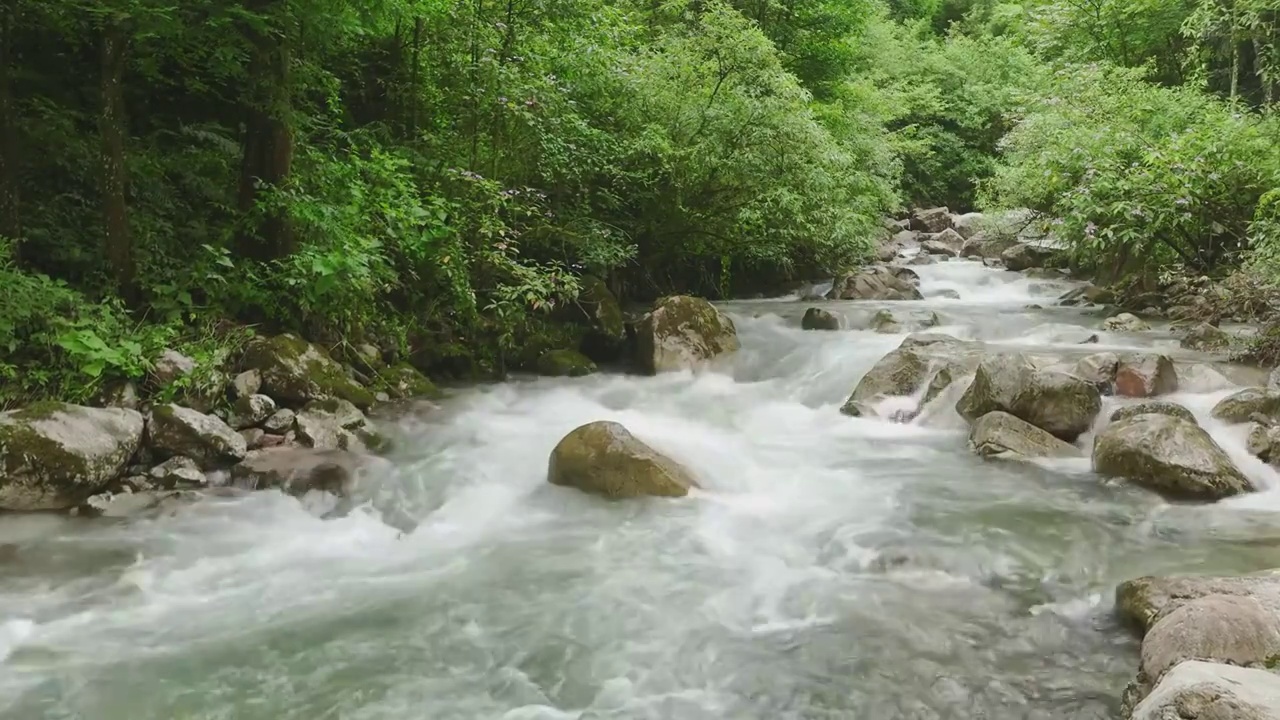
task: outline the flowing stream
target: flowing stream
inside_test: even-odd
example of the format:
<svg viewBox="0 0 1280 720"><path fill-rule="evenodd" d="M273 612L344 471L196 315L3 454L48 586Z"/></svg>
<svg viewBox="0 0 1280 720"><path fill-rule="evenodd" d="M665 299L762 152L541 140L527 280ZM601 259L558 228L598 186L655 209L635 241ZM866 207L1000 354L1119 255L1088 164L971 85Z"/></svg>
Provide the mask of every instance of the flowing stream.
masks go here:
<svg viewBox="0 0 1280 720"><path fill-rule="evenodd" d="M967 452L965 423L943 402L909 425L841 416L838 409L866 370L905 337L864 331L804 332L798 327L807 304L794 298L726 303L745 347L717 370L646 378L604 374L576 380L523 380L459 391L435 409L399 421L400 447L382 489L421 525L404 535L369 511L326 522L299 502L273 492L205 501L160 518L119 522L48 516L0 517L0 719L555 720L1114 719L1122 689L1136 668L1138 644L1112 617L1112 588L1132 576L1176 572L1244 572L1280 565L1280 479L1244 451L1244 430L1214 423L1207 411L1235 385L1258 383L1257 373L1180 349L1166 328L1131 334L1101 333L1102 315L1052 304L1070 286L958 261L918 267L926 300L912 303L826 303L858 328L877 308L938 312L945 333L1007 349L1068 358L1108 349L1156 347L1177 359L1185 390L1177 395L1255 480L1270 490L1215 505L1172 505L1147 492L1096 478L1085 459L1036 463L982 460ZM609 503L545 483L547 454L566 431L594 419L614 419L694 470L705 489L687 499ZM1103 419L1121 401L1106 398Z"/></svg>

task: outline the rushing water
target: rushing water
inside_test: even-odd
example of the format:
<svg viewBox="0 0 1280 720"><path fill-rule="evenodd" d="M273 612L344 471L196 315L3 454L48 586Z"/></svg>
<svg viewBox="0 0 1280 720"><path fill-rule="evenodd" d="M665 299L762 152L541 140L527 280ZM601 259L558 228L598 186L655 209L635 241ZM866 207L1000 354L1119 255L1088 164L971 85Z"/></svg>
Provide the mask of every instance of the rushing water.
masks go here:
<svg viewBox="0 0 1280 720"><path fill-rule="evenodd" d="M1039 463L984 462L966 452L964 424L945 406L908 425L843 417L837 410L864 372L903 338L864 331L802 332L798 323L807 303L786 299L729 303L745 348L716 372L513 382L459 392L437 409L402 421L403 449L383 490L422 524L404 535L367 512L328 522L275 492L204 502L167 517L118 523L42 516L0 517L0 718L175 719L680 720L1111 719L1136 664L1137 643L1112 620L1112 588L1128 576L1178 571L1248 571L1280 564L1280 489L1210 506L1171 506L1151 494L1093 476L1087 459ZM856 327L878 308L935 310L955 336L1061 358L1109 348L1157 347L1176 356L1191 391L1179 396L1260 484L1280 487L1271 469L1244 453L1242 429L1214 424L1207 412L1234 382L1255 382L1247 370L1203 365L1162 330L1125 335L1098 332L1102 317L1071 308L1023 309L1029 302L1047 305L1068 286L956 262L919 267L925 302L829 304ZM682 500L606 502L545 483L547 453L567 431L594 419L614 419L693 469L705 490ZM1098 344L1076 345L1095 332Z"/></svg>

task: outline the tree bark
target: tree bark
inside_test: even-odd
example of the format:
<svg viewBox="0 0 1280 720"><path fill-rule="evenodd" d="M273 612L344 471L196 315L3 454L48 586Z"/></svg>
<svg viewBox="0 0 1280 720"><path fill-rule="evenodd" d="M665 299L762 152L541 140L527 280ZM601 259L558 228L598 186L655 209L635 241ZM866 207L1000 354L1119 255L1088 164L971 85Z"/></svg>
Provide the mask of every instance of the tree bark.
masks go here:
<svg viewBox="0 0 1280 720"><path fill-rule="evenodd" d="M294 148L294 139L291 121L291 93L289 85L290 49L282 23L272 23L265 29L246 27L244 32L252 47L249 96L246 106L238 202L244 220L236 242L239 255L263 261L285 257L296 249L294 236L286 211L281 208L260 208L259 203L265 191L283 186L290 177ZM254 0L246 4L250 10L264 15L284 12L283 3L271 0Z"/></svg>
<svg viewBox="0 0 1280 720"><path fill-rule="evenodd" d="M126 130L123 93L123 76L128 39L119 20L110 20L103 29L101 47L101 112L99 123L101 146L101 187L105 229L105 252L112 279L120 295L131 305L136 300L135 269L126 195L127 187L124 148Z"/></svg>
<svg viewBox="0 0 1280 720"><path fill-rule="evenodd" d="M9 76L12 36L16 13L16 0L6 0L0 8L0 236L16 242L22 237L19 188L16 176L18 166L16 132L16 115Z"/></svg>

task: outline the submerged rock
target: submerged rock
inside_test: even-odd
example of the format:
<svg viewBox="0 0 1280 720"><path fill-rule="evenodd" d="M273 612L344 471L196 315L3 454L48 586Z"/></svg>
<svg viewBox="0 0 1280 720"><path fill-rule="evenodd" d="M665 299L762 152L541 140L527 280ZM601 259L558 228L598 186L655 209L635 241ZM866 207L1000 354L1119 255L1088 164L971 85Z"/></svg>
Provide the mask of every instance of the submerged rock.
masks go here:
<svg viewBox="0 0 1280 720"><path fill-rule="evenodd" d="M1132 711L1131 720L1272 720L1280 717L1280 676L1260 669L1244 668L1195 660L1179 664L1162 679L1151 694Z"/></svg>
<svg viewBox="0 0 1280 720"><path fill-rule="evenodd" d="M363 471L372 467L365 456L342 450L320 450L301 448L277 448L251 452L244 461L232 468L231 481L235 486L250 490L278 489L290 495L300 496L314 490L345 497L351 494Z"/></svg>
<svg viewBox="0 0 1280 720"><path fill-rule="evenodd" d="M917 288L918 278L906 267L873 266L839 279L828 293L828 299L851 300L920 300L922 296Z"/></svg>
<svg viewBox="0 0 1280 720"><path fill-rule="evenodd" d="M537 370L540 375L556 377L581 377L596 372L597 368L594 362L578 351L562 349L545 351L537 360Z"/></svg>
<svg viewBox="0 0 1280 720"><path fill-rule="evenodd" d="M1250 421L1255 414L1274 420L1280 420L1280 390L1269 390L1261 388L1247 388L1224 398L1211 410L1211 415L1216 419L1229 423L1240 424Z"/></svg>
<svg viewBox="0 0 1280 720"><path fill-rule="evenodd" d="M61 403L41 403L19 410L0 414L0 510L23 511L68 509L74 507L122 475L141 444L144 431L144 416L133 410L118 408L91 408Z"/></svg>
<svg viewBox="0 0 1280 720"><path fill-rule="evenodd" d="M1115 422L1140 415L1147 414L1159 414L1179 418L1193 423L1197 422L1193 413L1185 407L1175 403L1164 401L1150 401L1124 406L1114 411L1110 417L1110 422Z"/></svg>
<svg viewBox="0 0 1280 720"><path fill-rule="evenodd" d="M1134 332L1150 330L1150 325L1141 319L1134 315L1129 313L1120 313L1118 315L1108 318L1103 322L1102 329L1109 332Z"/></svg>
<svg viewBox="0 0 1280 720"><path fill-rule="evenodd" d="M841 329L841 320L839 316L831 312L824 309L814 307L810 307L806 311L803 317L801 325L803 330L820 330L833 331Z"/></svg>
<svg viewBox="0 0 1280 720"><path fill-rule="evenodd" d="M153 409L148 429L151 447L162 457L182 456L189 457L206 469L230 464L244 458L247 450L244 439L221 419L175 404L161 405Z"/></svg>
<svg viewBox="0 0 1280 720"><path fill-rule="evenodd" d="M971 422L988 413L998 411L1006 412L1069 442L1089 430L1101 408L1101 397L1097 387L1082 378L1066 373L1047 369L1038 371L1025 356L1014 354L1001 354L984 358L979 364L973 382L958 402L956 408L960 415Z"/></svg>
<svg viewBox="0 0 1280 720"><path fill-rule="evenodd" d="M1201 428L1193 422L1168 415L1148 413L1124 419L1111 424L1096 437L1093 450L1093 468L1102 475L1122 478L1173 499L1212 501L1254 490L1252 484L1233 464L1223 449Z"/></svg>
<svg viewBox="0 0 1280 720"><path fill-rule="evenodd" d="M1073 457L1082 455L1077 448L1055 437L1046 431L1005 412L997 411L984 415L974 422L969 437L969 448L979 456L992 457L1010 454L1031 458Z"/></svg>
<svg viewBox="0 0 1280 720"><path fill-rule="evenodd" d="M551 484L576 488L585 492L615 499L649 496L684 497L697 483L684 467L658 452L634 436L622 424L600 421L580 426L564 437L551 452L548 468L548 480Z"/></svg>
<svg viewBox="0 0 1280 720"><path fill-rule="evenodd" d="M738 351L740 344L733 321L704 299L685 296L673 296L661 300L655 309L645 317L637 327L637 342L640 366L646 372L650 374L694 368L719 356Z"/></svg>
<svg viewBox="0 0 1280 720"><path fill-rule="evenodd" d="M262 378L262 391L278 401L300 405L315 400L334 398L346 400L363 409L371 407L375 401L374 394L346 374L341 365L334 360L321 348L291 334L284 334L273 337L255 339L246 349L243 362L245 369L258 369Z"/></svg>
<svg viewBox="0 0 1280 720"><path fill-rule="evenodd" d="M1121 356L1117 367L1114 386L1116 394L1123 397L1146 398L1177 392L1179 385L1177 373L1173 362L1168 356L1151 353L1136 353Z"/></svg>

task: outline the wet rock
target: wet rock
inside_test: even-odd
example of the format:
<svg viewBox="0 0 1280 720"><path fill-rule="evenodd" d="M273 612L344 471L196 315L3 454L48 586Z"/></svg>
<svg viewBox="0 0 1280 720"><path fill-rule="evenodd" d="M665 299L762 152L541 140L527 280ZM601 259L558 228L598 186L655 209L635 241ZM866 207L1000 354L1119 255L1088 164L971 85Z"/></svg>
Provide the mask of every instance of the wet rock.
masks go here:
<svg viewBox="0 0 1280 720"><path fill-rule="evenodd" d="M939 233L952 227L952 217L947 207L937 207L926 209L918 209L912 212L910 223L910 230L926 233Z"/></svg>
<svg viewBox="0 0 1280 720"><path fill-rule="evenodd" d="M841 329L842 323L839 315L823 309L814 307L810 307L806 311L803 317L801 325L803 330L822 330L833 331Z"/></svg>
<svg viewBox="0 0 1280 720"><path fill-rule="evenodd" d="M344 369L321 348L291 334L284 334L269 338L257 338L249 344L244 355L244 367L258 370L262 379L262 392L284 403L304 404L311 401L329 398L343 399L364 410L375 404L373 393L347 375Z"/></svg>
<svg viewBox="0 0 1280 720"><path fill-rule="evenodd" d="M1274 614L1280 612L1280 573L1261 573L1253 575L1233 576L1147 576L1133 579L1120 584L1116 590L1115 601L1117 613L1121 619L1137 628L1144 636L1155 623L1188 602L1210 596L1230 596L1247 597L1256 600Z"/></svg>
<svg viewBox="0 0 1280 720"><path fill-rule="evenodd" d="M959 256L965 240L954 230L948 229L936 234L926 236L921 243L921 251L931 255L941 255L953 257Z"/></svg>
<svg viewBox="0 0 1280 720"><path fill-rule="evenodd" d="M295 420L299 441L306 447L323 450L350 450L354 452L363 452L365 447L357 431L367 428L367 418L353 404L336 398L311 402L296 414Z"/></svg>
<svg viewBox="0 0 1280 720"><path fill-rule="evenodd" d="M537 360L537 370L540 375L555 377L580 377L597 372L596 364L584 355L574 350L561 349L545 351Z"/></svg>
<svg viewBox="0 0 1280 720"><path fill-rule="evenodd" d="M1280 367L1277 367L1270 372L1266 387L1269 390L1280 390Z"/></svg>
<svg viewBox="0 0 1280 720"><path fill-rule="evenodd" d="M941 324L941 320L936 314L931 312L921 315L915 315L904 313L900 315L885 308L876 312L871 319L870 326L875 332L886 334L897 334L909 331L916 331L934 327Z"/></svg>
<svg viewBox="0 0 1280 720"><path fill-rule="evenodd" d="M1280 391L1260 388L1247 388L1225 398L1216 405L1211 412L1212 417L1227 423L1240 424L1250 421L1255 414L1274 420L1280 421Z"/></svg>
<svg viewBox="0 0 1280 720"><path fill-rule="evenodd" d="M1116 373L1119 365L1120 359L1117 354L1109 352L1103 352L1089 355L1077 361L1073 367L1071 373L1095 385L1103 395L1109 395L1113 393Z"/></svg>
<svg viewBox="0 0 1280 720"><path fill-rule="evenodd" d="M277 409L274 400L266 395L257 394L241 396L233 404L232 411L227 420L227 424L234 429L239 430L256 426L262 423L275 413Z"/></svg>
<svg viewBox="0 0 1280 720"><path fill-rule="evenodd" d="M142 441L145 421L139 412L121 408L91 408L61 403L39 403L26 408L0 414L0 510L24 511L68 509L74 507L123 474Z"/></svg>
<svg viewBox="0 0 1280 720"><path fill-rule="evenodd" d="M203 495L191 490L146 490L135 492L105 492L97 494L87 499L83 506L77 509L76 515L112 519L134 519L142 517L153 517L169 514L184 506L199 501Z"/></svg>
<svg viewBox="0 0 1280 720"><path fill-rule="evenodd" d="M1116 394L1123 397L1145 398L1177 392L1179 385L1176 369L1172 361L1168 356L1151 353L1122 354L1118 363L1114 385Z"/></svg>
<svg viewBox="0 0 1280 720"><path fill-rule="evenodd" d="M921 253L911 258L907 263L908 265L915 266L930 265L935 264L939 261L934 256L926 253Z"/></svg>
<svg viewBox="0 0 1280 720"><path fill-rule="evenodd" d="M551 453L548 469L548 480L551 484L576 488L588 493L616 499L646 496L677 497L685 496L697 483L687 469L652 448L634 436L622 425L612 422L593 422L576 428L563 438Z"/></svg>
<svg viewBox="0 0 1280 720"><path fill-rule="evenodd" d="M237 431L245 441L247 449L251 451L262 448L262 440L266 435L265 431L259 428L248 428Z"/></svg>
<svg viewBox="0 0 1280 720"><path fill-rule="evenodd" d="M1143 639L1141 672L1149 679L1157 679L1178 664L1188 660L1209 660L1242 666L1263 665L1280 657L1280 617L1252 597L1233 595L1210 595L1186 601L1153 624Z"/></svg>
<svg viewBox="0 0 1280 720"><path fill-rule="evenodd" d="M193 359L173 349L166 349L154 363L152 371L152 377L159 386L166 387L195 371L196 363Z"/></svg>
<svg viewBox="0 0 1280 720"><path fill-rule="evenodd" d="M1024 355L1002 354L984 358L979 364L973 382L958 402L956 408L960 415L971 422L988 413L998 411L1006 412L1069 442L1089 430L1101 407L1100 393L1092 383L1073 375L1049 369L1037 370Z"/></svg>
<svg viewBox="0 0 1280 720"><path fill-rule="evenodd" d="M174 404L156 406L152 411L148 429L151 447L162 457L185 456L194 460L204 469L232 463L244 458L247 449L241 436L219 418L201 413L189 408Z"/></svg>
<svg viewBox="0 0 1280 720"><path fill-rule="evenodd" d="M1076 306L1087 305L1108 304L1114 301L1114 293L1108 289L1091 285L1087 285L1067 292L1059 297L1059 304L1065 306Z"/></svg>
<svg viewBox="0 0 1280 720"><path fill-rule="evenodd" d="M1105 476L1122 478L1172 499L1213 501L1254 490L1252 484L1233 464L1223 449L1201 428L1193 422L1167 415L1147 413L1124 419L1111 424L1096 437L1093 450L1093 465L1096 472Z"/></svg>
<svg viewBox="0 0 1280 720"><path fill-rule="evenodd" d="M956 351L960 344L956 338L940 333L916 333L905 338L898 348L884 356L863 376L840 411L853 417L875 416L873 406L885 398L913 396L922 389L926 389L921 405L927 404L943 392L964 369ZM895 421L906 422L914 418L918 411L918 407L899 414Z"/></svg>
<svg viewBox="0 0 1280 720"><path fill-rule="evenodd" d="M1077 448L1055 437L1047 432L1005 412L997 411L982 416L973 423L969 438L969 448L980 456L993 457L1011 454L1029 458L1050 457L1074 457L1082 455Z"/></svg>
<svg viewBox="0 0 1280 720"><path fill-rule="evenodd" d="M148 472L148 476L154 485L161 488L170 489L183 486L201 486L206 485L208 481L206 476L195 461L190 458L182 456L175 456L152 468Z"/></svg>
<svg viewBox="0 0 1280 720"><path fill-rule="evenodd" d="M1150 325L1141 319L1134 315L1129 313L1122 313L1108 318L1103 323L1102 330L1109 332L1134 332L1150 330Z"/></svg>
<svg viewBox="0 0 1280 720"><path fill-rule="evenodd" d="M293 429L295 422L295 411L287 409L280 409L263 422L262 426L268 433L283 434Z"/></svg>
<svg viewBox="0 0 1280 720"><path fill-rule="evenodd" d="M986 227L990 224L986 217L981 213L974 212L958 215L952 218L953 229L965 240L969 240L981 234Z"/></svg>
<svg viewBox="0 0 1280 720"><path fill-rule="evenodd" d="M285 435L266 433L257 438L257 447L251 449L262 449L278 447L287 444L288 440Z"/></svg>
<svg viewBox="0 0 1280 720"><path fill-rule="evenodd" d="M232 468L231 481L235 486L250 490L278 489L290 495L301 496L313 490L346 497L352 493L363 472L373 467L364 457L344 450L320 450L300 448L277 448L250 453L244 461Z"/></svg>
<svg viewBox="0 0 1280 720"><path fill-rule="evenodd" d="M231 382L230 391L231 399L234 401L246 397L258 394L262 384L261 373L256 370L247 370L235 376Z"/></svg>
<svg viewBox="0 0 1280 720"><path fill-rule="evenodd" d="M1056 250L1049 247L1025 243L1019 243L1005 250L1001 255L1004 264L1007 269L1013 271L1024 271L1033 268L1046 266L1055 256Z"/></svg>
<svg viewBox="0 0 1280 720"><path fill-rule="evenodd" d="M1187 331L1180 341L1181 347L1200 351L1213 351L1226 349L1230 343L1230 336L1224 331L1208 323L1200 323Z"/></svg>
<svg viewBox="0 0 1280 720"><path fill-rule="evenodd" d="M920 300L922 296L917 288L918 278L905 267L892 268L888 266L873 266L842 278L835 283L827 295L828 299L851 300Z"/></svg>
<svg viewBox="0 0 1280 720"><path fill-rule="evenodd" d="M1153 692L1134 709L1131 720L1272 720L1280 717L1280 677L1264 670L1197 661L1188 661L1177 666L1162 679Z"/></svg>
<svg viewBox="0 0 1280 720"><path fill-rule="evenodd" d="M1147 414L1157 414L1171 416L1195 423L1196 419L1193 413L1185 407L1175 403L1163 401L1150 401L1124 406L1114 411L1110 417L1110 422L1115 422L1140 415Z"/></svg>
<svg viewBox="0 0 1280 720"><path fill-rule="evenodd" d="M411 398L433 398L439 396L439 391L434 383L409 363L398 363L389 366L380 371L377 377L379 384L391 392L381 392L374 395L379 402L389 401L391 397L402 399Z"/></svg>
<svg viewBox="0 0 1280 720"><path fill-rule="evenodd" d="M1280 452L1277 452L1277 448L1280 444L1280 425L1264 423L1251 423L1246 445L1248 451L1253 455L1266 462L1276 464L1272 461L1280 461Z"/></svg>
<svg viewBox="0 0 1280 720"><path fill-rule="evenodd" d="M644 318L637 328L637 344L641 369L650 374L694 368L719 356L738 351L740 344L733 321L706 300L687 296L673 296L661 300L655 309Z"/></svg>
<svg viewBox="0 0 1280 720"><path fill-rule="evenodd" d="M966 239L961 248L960 254L961 258L978 259L983 258L986 254L985 244L987 239L985 234L979 233Z"/></svg>

